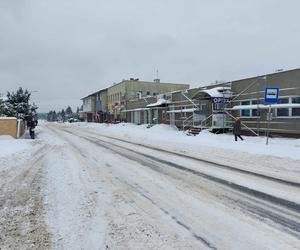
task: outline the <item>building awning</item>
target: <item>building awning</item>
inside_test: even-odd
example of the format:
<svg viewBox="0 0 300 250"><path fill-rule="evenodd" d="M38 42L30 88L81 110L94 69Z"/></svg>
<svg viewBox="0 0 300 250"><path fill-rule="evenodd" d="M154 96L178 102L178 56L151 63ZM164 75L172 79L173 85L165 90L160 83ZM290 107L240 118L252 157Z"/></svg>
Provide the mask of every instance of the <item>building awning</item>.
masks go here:
<svg viewBox="0 0 300 250"><path fill-rule="evenodd" d="M166 100L162 98L160 99L158 99L157 102L150 104L147 105L147 107L157 107L168 104L171 102L167 100Z"/></svg>
<svg viewBox="0 0 300 250"><path fill-rule="evenodd" d="M120 112L129 112L142 111L150 110L150 108L139 108L135 109L127 110L123 110Z"/></svg>
<svg viewBox="0 0 300 250"><path fill-rule="evenodd" d="M259 109L269 109L269 105L259 104L256 104L252 105L238 105L231 108L226 109L228 110L242 110ZM300 108L300 104L294 103L290 103L286 104L271 104L271 107L272 109L277 108Z"/></svg>
<svg viewBox="0 0 300 250"><path fill-rule="evenodd" d="M180 109L167 111L167 113L192 113L198 109L192 108L190 109Z"/></svg>

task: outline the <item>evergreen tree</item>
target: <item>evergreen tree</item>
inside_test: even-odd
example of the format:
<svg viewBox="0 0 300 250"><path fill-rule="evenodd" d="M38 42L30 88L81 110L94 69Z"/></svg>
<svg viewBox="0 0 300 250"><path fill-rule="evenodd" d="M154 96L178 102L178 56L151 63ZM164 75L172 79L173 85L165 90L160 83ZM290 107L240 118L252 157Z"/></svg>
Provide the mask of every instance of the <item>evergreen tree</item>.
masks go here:
<svg viewBox="0 0 300 250"><path fill-rule="evenodd" d="M62 120L61 112L59 112L61 111L57 112L57 120Z"/></svg>
<svg viewBox="0 0 300 250"><path fill-rule="evenodd" d="M80 117L80 111L79 107L77 107L76 114L76 119L79 119Z"/></svg>
<svg viewBox="0 0 300 250"><path fill-rule="evenodd" d="M51 110L47 115L47 120L51 122L53 122L57 121L57 115L55 110L53 111Z"/></svg>
<svg viewBox="0 0 300 250"><path fill-rule="evenodd" d="M29 116L33 117L36 121L38 119L38 115L36 110L38 109L38 108L34 102L31 106L30 104L29 115Z"/></svg>
<svg viewBox="0 0 300 250"><path fill-rule="evenodd" d="M73 116L73 112L70 106L68 106L65 112L66 113L66 117L69 118L71 118Z"/></svg>
<svg viewBox="0 0 300 250"><path fill-rule="evenodd" d="M52 110L48 112L47 117L47 121L50 121L48 122L52 121L52 113L53 111Z"/></svg>
<svg viewBox="0 0 300 250"><path fill-rule="evenodd" d="M4 114L4 110L5 104L4 106L4 102L0 97L0 116L3 116Z"/></svg>
<svg viewBox="0 0 300 250"><path fill-rule="evenodd" d="M52 121L57 121L57 114L55 110L54 109L52 116Z"/></svg>
<svg viewBox="0 0 300 250"><path fill-rule="evenodd" d="M38 108L35 104L31 105L29 102L31 94L28 90L24 91L21 87L15 92L7 92L7 99L5 102L4 110L4 114L7 116L25 119L30 116L34 118L36 118L36 111Z"/></svg>
<svg viewBox="0 0 300 250"><path fill-rule="evenodd" d="M62 109L61 114L61 119L64 123L66 119L66 114L64 109Z"/></svg>

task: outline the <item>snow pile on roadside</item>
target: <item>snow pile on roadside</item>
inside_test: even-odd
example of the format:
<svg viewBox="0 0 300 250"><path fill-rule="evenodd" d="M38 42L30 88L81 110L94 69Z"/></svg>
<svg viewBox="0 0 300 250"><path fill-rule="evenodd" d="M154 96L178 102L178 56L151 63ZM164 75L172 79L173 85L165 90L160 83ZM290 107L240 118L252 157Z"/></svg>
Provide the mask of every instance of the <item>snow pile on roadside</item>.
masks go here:
<svg viewBox="0 0 300 250"><path fill-rule="evenodd" d="M25 150L29 147L31 146L31 144L30 140L22 139L16 139L10 136L0 136L0 158L3 158L13 154L21 152Z"/></svg>
<svg viewBox="0 0 300 250"><path fill-rule="evenodd" d="M11 137L13 136L7 135L0 135L0 141L3 140L13 140L16 138Z"/></svg>
<svg viewBox="0 0 300 250"><path fill-rule="evenodd" d="M278 138L269 138L269 145L266 145L266 137L244 136L243 135L244 141L235 142L233 136L228 134L221 134L219 135L213 134L207 131L203 131L198 136L191 139L195 145L206 145L210 147L223 148L229 150L246 152L256 154L277 156L280 157L289 157L295 159L300 159L299 151L300 147L300 139Z"/></svg>
<svg viewBox="0 0 300 250"><path fill-rule="evenodd" d="M170 149L174 150L195 152L208 149L212 150L217 149L227 150L230 153L236 151L262 155L270 155L280 157L288 157L294 159L300 159L299 148L300 150L300 139L276 138L269 138L269 145L266 145L266 138L262 137L244 136L244 141L235 142L233 136L229 134L213 134L207 131L203 131L197 136L188 136L182 131L178 131L177 128L167 125L156 125L148 129L146 125L137 125L128 123L112 124L82 123L74 123L72 124L64 124L67 128L68 126L85 128L97 133L103 135L121 138L135 142L153 146L154 145L164 149Z"/></svg>

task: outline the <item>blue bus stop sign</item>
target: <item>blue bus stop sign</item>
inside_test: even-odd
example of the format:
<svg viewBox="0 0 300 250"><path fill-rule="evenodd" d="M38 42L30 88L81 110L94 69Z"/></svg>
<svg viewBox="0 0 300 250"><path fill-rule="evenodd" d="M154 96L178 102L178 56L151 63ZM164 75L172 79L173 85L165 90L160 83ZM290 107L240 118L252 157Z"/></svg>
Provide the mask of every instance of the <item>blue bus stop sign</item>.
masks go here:
<svg viewBox="0 0 300 250"><path fill-rule="evenodd" d="M279 92L279 88L266 88L265 91L265 97L264 99L265 103L278 103Z"/></svg>

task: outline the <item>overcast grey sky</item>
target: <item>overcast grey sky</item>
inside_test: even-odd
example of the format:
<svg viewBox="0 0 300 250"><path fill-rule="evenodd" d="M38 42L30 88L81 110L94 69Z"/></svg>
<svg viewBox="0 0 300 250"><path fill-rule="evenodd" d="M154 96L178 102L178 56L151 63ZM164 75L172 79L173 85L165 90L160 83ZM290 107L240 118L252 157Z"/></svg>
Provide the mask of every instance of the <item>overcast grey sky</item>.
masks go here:
<svg viewBox="0 0 300 250"><path fill-rule="evenodd" d="M161 80L167 82L191 83L192 88L218 80L231 80L273 72L277 68L290 69L300 67L300 29L299 0L183 0L27 0L0 0L0 93L9 90L14 90L20 86L36 91L32 96L42 112L65 108L69 103L73 108L82 104L80 98L94 91L128 78L133 77L152 81L155 77L155 72L158 68Z"/></svg>

